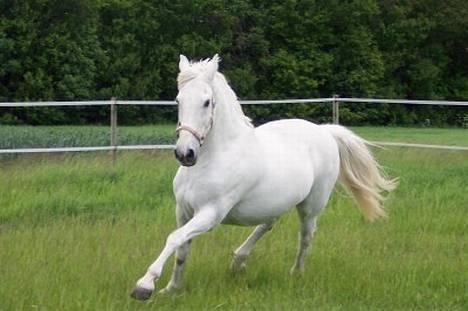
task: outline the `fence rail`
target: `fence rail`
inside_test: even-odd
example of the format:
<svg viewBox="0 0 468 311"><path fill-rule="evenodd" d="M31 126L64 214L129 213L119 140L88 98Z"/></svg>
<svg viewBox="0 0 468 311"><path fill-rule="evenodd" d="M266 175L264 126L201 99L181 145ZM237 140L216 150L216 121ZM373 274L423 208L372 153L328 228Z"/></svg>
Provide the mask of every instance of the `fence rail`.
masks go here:
<svg viewBox="0 0 468 311"><path fill-rule="evenodd" d="M454 106L468 106L468 101L455 101L433 100L413 100L391 99L379 99L357 98L337 98L338 102L359 103L375 103L377 104L382 103L395 104L418 105L433 105Z"/></svg>
<svg viewBox="0 0 468 311"><path fill-rule="evenodd" d="M111 106L110 129L110 146L74 147L52 148L32 148L10 149L0 149L0 154L52 153L63 152L112 151L114 160L115 160L116 152L122 150L146 150L173 149L174 145L118 145L117 127L118 106L125 105L171 106L176 105L175 101L125 100L118 100L114 98L109 100L87 101L51 101L29 102L0 102L0 108L27 107L92 106ZM332 119L335 124L339 124L339 103L371 103L380 104L384 103L391 104L421 105L463 106L468 107L468 101L421 100L389 99L357 98L341 98L336 95L330 98L300 99L268 100L240 100L241 105L289 104L308 103L328 103L332 104ZM456 150L468 150L468 146L456 146L434 145L417 144L400 142L373 142L380 145L423 148L443 149Z"/></svg>
<svg viewBox="0 0 468 311"><path fill-rule="evenodd" d="M0 108L19 107L39 107L62 106L104 106L113 104L111 100L101 100L99 101L50 101L28 102L0 102Z"/></svg>

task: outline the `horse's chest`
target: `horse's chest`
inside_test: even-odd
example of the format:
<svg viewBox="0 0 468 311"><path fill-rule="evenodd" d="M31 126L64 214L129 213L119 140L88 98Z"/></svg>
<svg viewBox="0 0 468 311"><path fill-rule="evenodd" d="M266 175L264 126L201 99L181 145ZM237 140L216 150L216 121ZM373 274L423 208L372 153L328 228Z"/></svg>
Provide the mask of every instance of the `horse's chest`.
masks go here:
<svg viewBox="0 0 468 311"><path fill-rule="evenodd" d="M174 189L176 200L178 204L184 206L192 208L200 204L197 202L201 202L206 201L207 194L202 184L192 181L188 180L188 181L180 185Z"/></svg>
<svg viewBox="0 0 468 311"><path fill-rule="evenodd" d="M228 208L237 202L241 193L245 192L244 188L248 183L232 182L233 179L227 178L221 174L210 174L209 176L205 175L187 176L180 182L174 182L174 191L176 198L178 204L196 210L207 205L219 205L220 209Z"/></svg>

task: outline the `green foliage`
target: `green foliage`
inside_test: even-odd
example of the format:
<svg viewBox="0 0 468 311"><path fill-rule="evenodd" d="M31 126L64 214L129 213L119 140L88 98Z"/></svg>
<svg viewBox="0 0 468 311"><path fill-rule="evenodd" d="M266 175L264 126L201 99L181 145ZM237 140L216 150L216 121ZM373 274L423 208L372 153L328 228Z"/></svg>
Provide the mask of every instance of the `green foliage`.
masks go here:
<svg viewBox="0 0 468 311"><path fill-rule="evenodd" d="M139 0L39 0L25 1L5 0L0 3L0 101L72 100L121 98L126 99L172 99L176 94L177 61L180 53L195 59L205 58L219 52L223 59L222 68L240 98L256 99L330 97L335 94L345 97L384 97L422 99L468 99L468 66L466 52L468 11L464 0L439 1L433 0L400 1L384 0L327 1L323 0L252 1L246 0L161 1ZM410 107L351 105L342 110L345 124L424 124L428 118L435 124L458 124L464 113L458 109L436 109L427 107L416 110ZM60 108L16 110L0 110L0 122L4 124L24 123L31 124L79 124L87 122L107 122L105 107L97 109L72 111ZM328 108L314 105L249 107L249 114L258 122L284 117L298 116L317 121L328 121ZM121 108L120 121L128 124L174 120L174 108L153 109L141 106Z"/></svg>

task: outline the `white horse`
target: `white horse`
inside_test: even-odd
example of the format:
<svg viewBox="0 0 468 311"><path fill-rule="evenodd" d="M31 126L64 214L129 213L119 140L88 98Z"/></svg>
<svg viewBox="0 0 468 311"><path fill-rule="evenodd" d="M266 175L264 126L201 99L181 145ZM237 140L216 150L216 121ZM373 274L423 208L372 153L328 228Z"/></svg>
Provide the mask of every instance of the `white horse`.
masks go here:
<svg viewBox="0 0 468 311"><path fill-rule="evenodd" d="M160 292L167 292L180 287L185 261L189 250L191 239L210 230L219 224L233 224L245 226L257 225L252 234L234 251L231 269L236 272L244 268L244 262L258 239L267 232L281 215L296 206L301 222L298 251L291 272L302 272L304 265L304 258L316 227L317 217L326 204L338 178L344 183L354 196L364 216L370 220L383 216L381 192L393 190L395 182L382 176L381 170L366 146L367 142L343 127L336 125L318 125L299 119L275 121L254 128L243 112L235 94L222 74L218 72L218 54L211 59L191 63L185 56L180 55L178 86L178 136L175 153L181 165L173 181L173 187L176 200L176 215L178 228L169 235L162 251L143 277L139 279L131 295L134 298L143 300L149 298L155 288L154 282L160 277L165 262L176 251L173 274L167 286Z"/></svg>

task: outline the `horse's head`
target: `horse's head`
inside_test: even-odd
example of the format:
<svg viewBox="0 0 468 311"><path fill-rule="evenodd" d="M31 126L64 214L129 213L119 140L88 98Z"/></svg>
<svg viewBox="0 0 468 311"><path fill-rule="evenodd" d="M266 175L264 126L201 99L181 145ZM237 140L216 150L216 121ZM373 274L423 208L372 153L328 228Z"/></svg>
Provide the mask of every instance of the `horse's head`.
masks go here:
<svg viewBox="0 0 468 311"><path fill-rule="evenodd" d="M178 82L179 92L176 98L178 106L178 126L176 130L177 136L175 155L181 164L185 166L192 166L196 163L198 155L205 139L212 127L214 115L214 101L211 83L218 68L219 58L217 54L210 60L205 60L197 63L191 64L185 56L181 55L179 65L180 72L178 78Z"/></svg>

